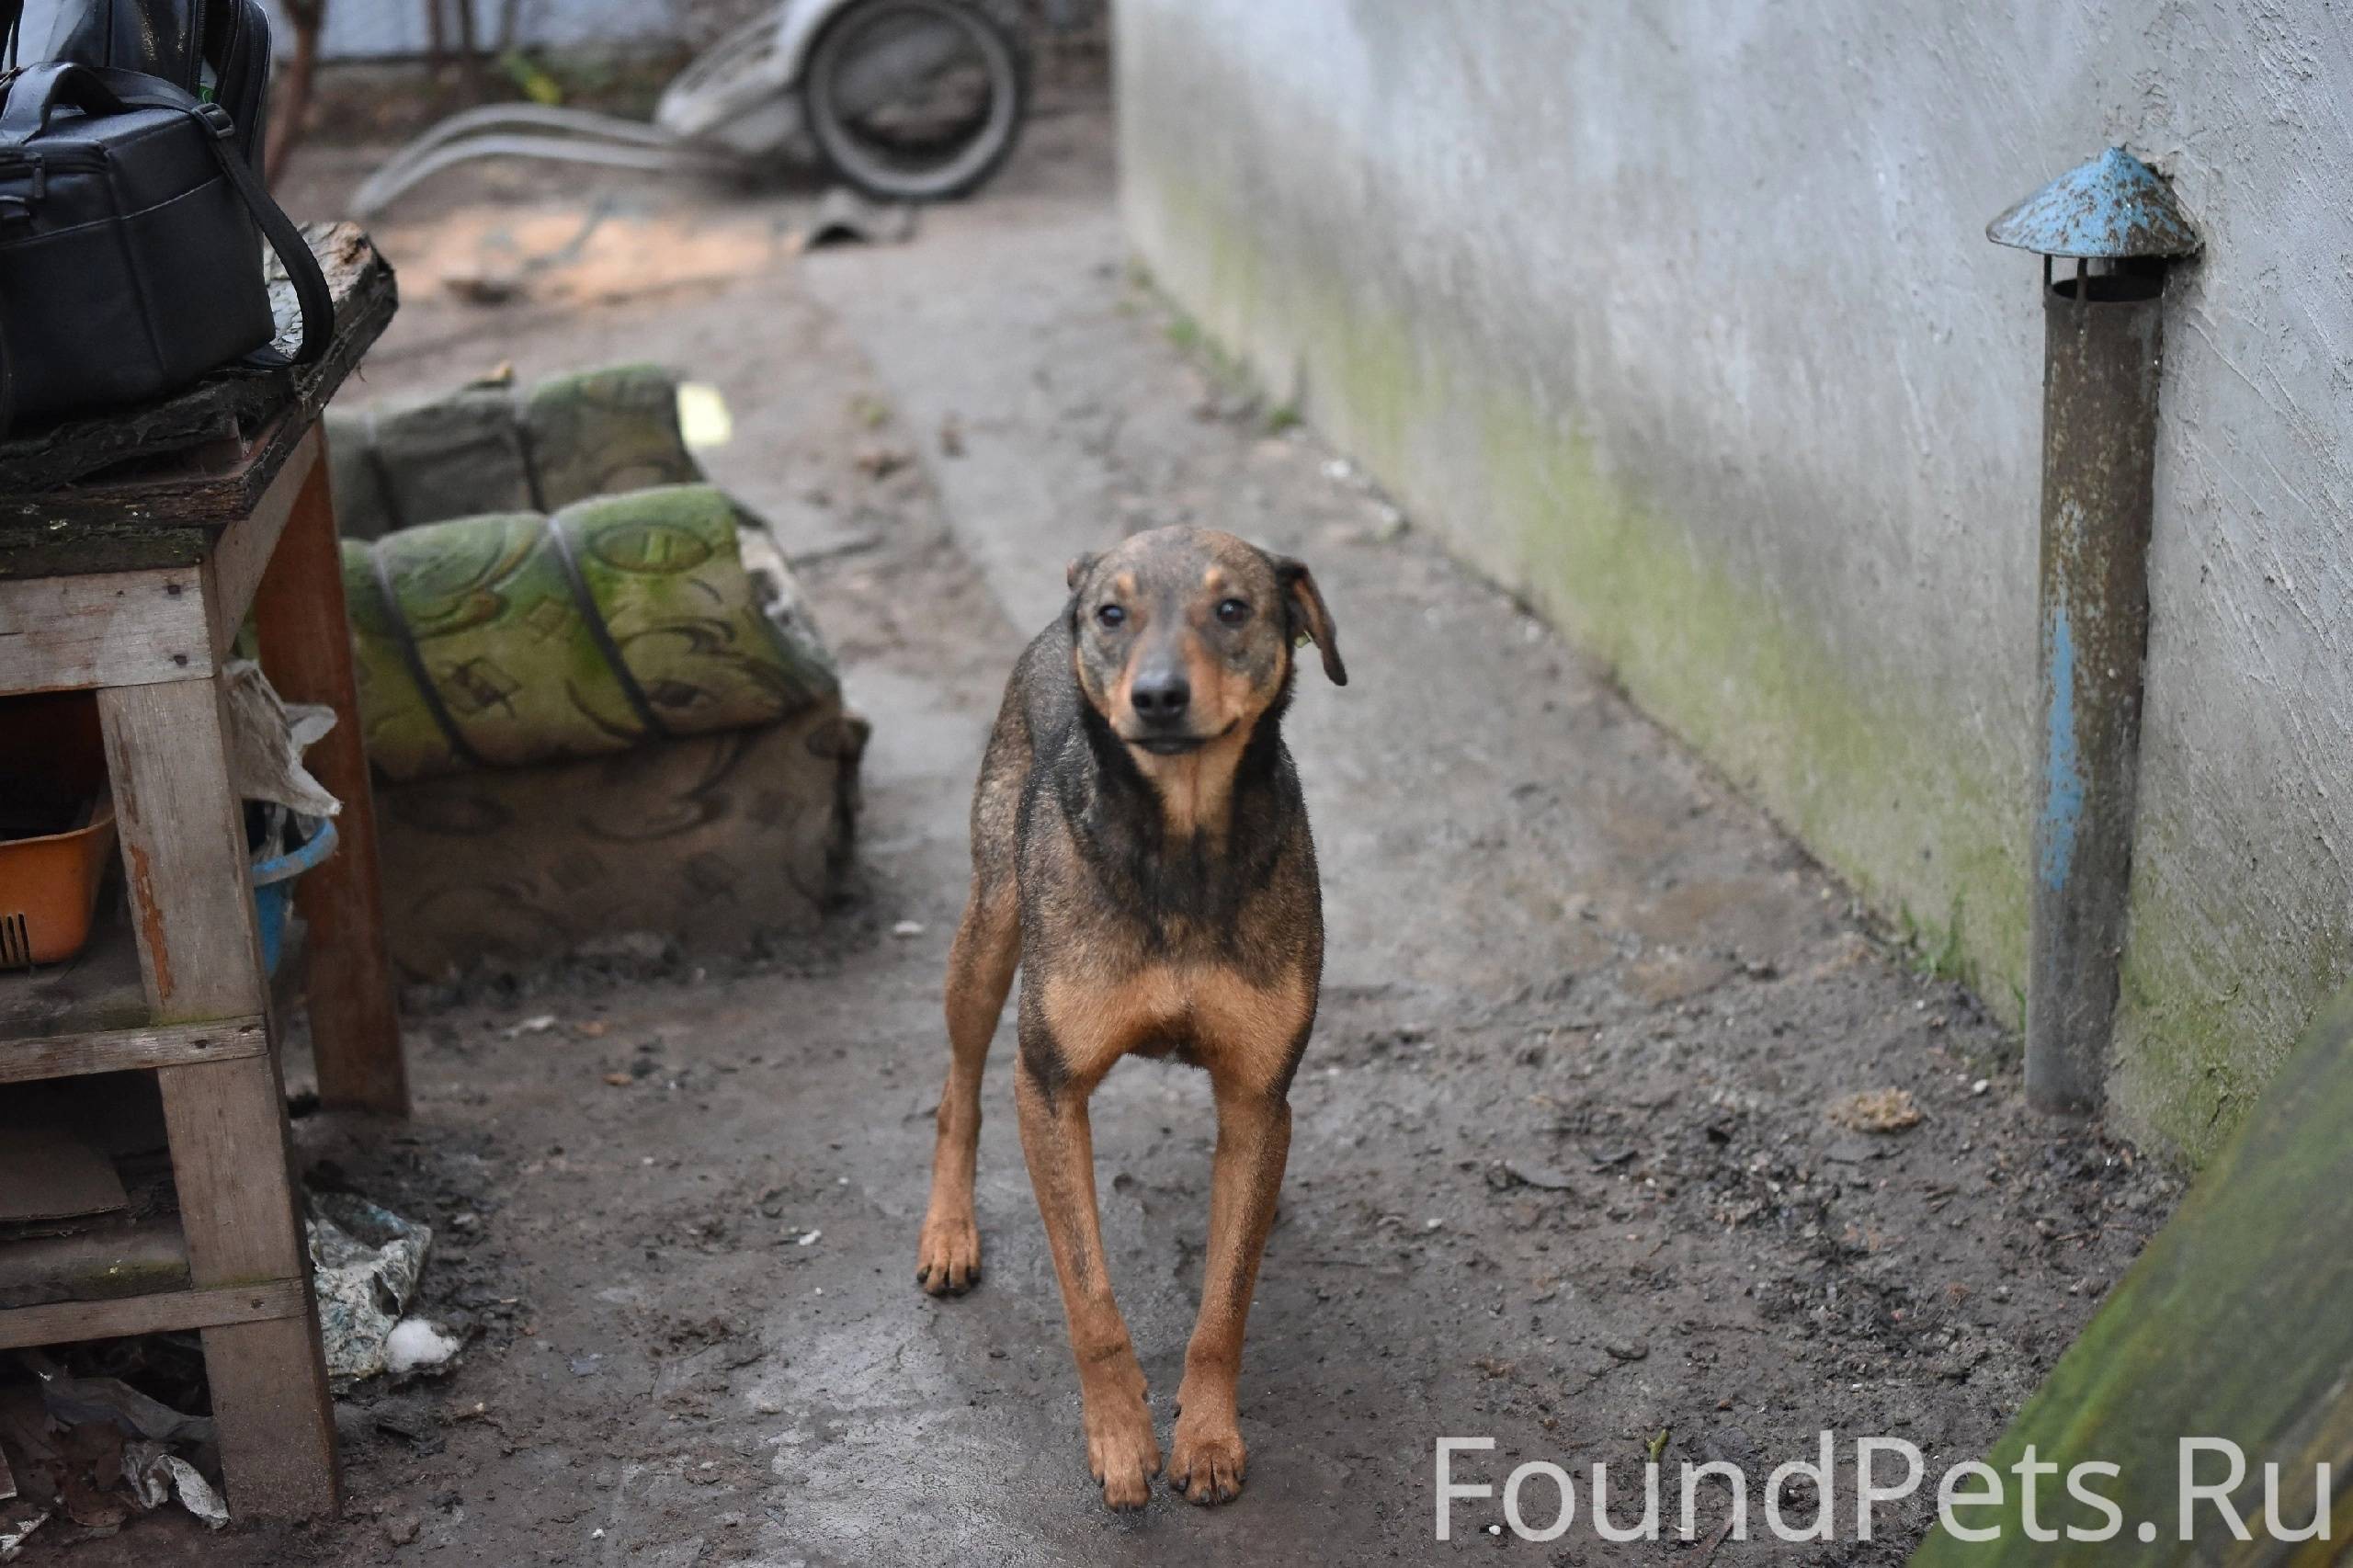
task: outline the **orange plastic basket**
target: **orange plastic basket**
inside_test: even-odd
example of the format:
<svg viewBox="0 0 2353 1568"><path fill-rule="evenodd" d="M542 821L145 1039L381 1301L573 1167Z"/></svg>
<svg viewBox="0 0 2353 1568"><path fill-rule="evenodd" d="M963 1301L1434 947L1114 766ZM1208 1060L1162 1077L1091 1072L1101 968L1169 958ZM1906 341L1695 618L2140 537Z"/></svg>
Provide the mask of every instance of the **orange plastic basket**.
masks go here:
<svg viewBox="0 0 2353 1568"><path fill-rule="evenodd" d="M72 792L95 802L86 821L67 830L37 836L0 840L0 970L62 961L77 954L88 938L98 895L114 854L116 830L95 699L85 692L0 699L0 793L40 784L49 792Z"/></svg>

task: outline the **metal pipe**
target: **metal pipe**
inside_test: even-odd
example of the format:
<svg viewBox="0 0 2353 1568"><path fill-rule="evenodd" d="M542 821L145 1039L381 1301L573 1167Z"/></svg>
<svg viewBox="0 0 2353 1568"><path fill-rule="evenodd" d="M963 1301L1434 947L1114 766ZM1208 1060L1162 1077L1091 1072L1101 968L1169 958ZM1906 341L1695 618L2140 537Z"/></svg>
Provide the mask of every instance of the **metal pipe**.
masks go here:
<svg viewBox="0 0 2353 1568"><path fill-rule="evenodd" d="M2048 1111L2082 1115L2097 1109L2102 1098L2128 903L2148 604L2147 572L2161 345L2162 273L2115 272L2086 276L2045 286L2046 372L2040 584L2041 731L2039 805L2034 823L2025 1081L2030 1104Z"/></svg>

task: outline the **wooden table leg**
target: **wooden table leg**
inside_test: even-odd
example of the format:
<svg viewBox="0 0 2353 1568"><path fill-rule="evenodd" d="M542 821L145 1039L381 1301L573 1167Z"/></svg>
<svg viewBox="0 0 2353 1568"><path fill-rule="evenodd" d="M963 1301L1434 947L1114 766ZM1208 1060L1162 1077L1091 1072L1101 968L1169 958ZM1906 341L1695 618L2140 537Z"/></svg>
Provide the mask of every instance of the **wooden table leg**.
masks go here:
<svg viewBox="0 0 2353 1568"><path fill-rule="evenodd" d="M337 724L306 754L309 769L341 802L338 850L296 883L296 905L309 925L309 1006L321 1100L329 1107L406 1115L409 1099L388 942L382 916L380 864L370 779L358 704L338 542L324 445L303 483L256 597L254 613L265 667L275 688L289 701L325 704L336 711Z"/></svg>
<svg viewBox="0 0 2353 1568"><path fill-rule="evenodd" d="M241 1515L289 1517L332 1512L338 1504L333 1421L292 1172L276 1052L158 1071L192 1283L200 1287L300 1281L300 1315L203 1329L207 1371L232 1507ZM222 682L208 678L99 690L98 699L132 914L150 1005L159 1024L266 1015L267 997L251 893L241 809L230 779Z"/></svg>

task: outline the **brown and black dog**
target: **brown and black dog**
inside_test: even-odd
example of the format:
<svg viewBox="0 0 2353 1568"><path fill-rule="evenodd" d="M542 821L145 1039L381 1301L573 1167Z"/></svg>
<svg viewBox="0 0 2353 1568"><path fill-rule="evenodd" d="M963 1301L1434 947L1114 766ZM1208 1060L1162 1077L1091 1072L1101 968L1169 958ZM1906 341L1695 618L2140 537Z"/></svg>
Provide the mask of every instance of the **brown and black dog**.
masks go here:
<svg viewBox="0 0 2353 1568"><path fill-rule="evenodd" d="M960 1294L981 1278L973 1186L982 1070L1017 964L1022 974L1016 1094L1023 1146L1059 1278L1082 1390L1089 1468L1114 1508L1142 1507L1161 1460L1140 1366L1108 1278L1098 1220L1088 1107L1092 1090L1124 1054L1169 1055L1210 1072L1218 1120L1203 1295L1180 1389L1168 1476L1196 1504L1230 1501L1242 1487L1246 1452L1237 1425L1236 1382L1247 1312L1286 1163L1291 1119L1286 1097L1315 1017L1323 950L1319 882L1303 797L1279 731L1302 638L1317 644L1327 676L1347 683L1330 614L1307 568L1223 533L1169 527L1070 563L1070 604L1017 661L984 756L972 805L973 887L949 956L945 1004L952 1057L940 1106L931 1197L921 1236L917 1279L930 1293Z"/></svg>

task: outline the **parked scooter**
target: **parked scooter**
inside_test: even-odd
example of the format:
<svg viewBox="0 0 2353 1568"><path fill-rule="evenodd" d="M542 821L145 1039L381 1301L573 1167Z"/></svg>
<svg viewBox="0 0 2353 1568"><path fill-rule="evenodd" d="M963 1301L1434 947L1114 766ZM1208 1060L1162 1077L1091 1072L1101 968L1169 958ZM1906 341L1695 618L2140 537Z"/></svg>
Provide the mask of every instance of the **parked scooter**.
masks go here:
<svg viewBox="0 0 2353 1568"><path fill-rule="evenodd" d="M366 218L426 177L457 164L484 157L521 157L658 171L754 172L779 158L810 152L840 180L878 201L928 202L966 195L995 174L1013 150L1026 112L1030 59L1021 28L1000 9L1007 0L787 0L728 34L692 62L663 92L653 125L576 109L529 104L489 105L450 117L404 146L354 194L354 216Z"/></svg>

